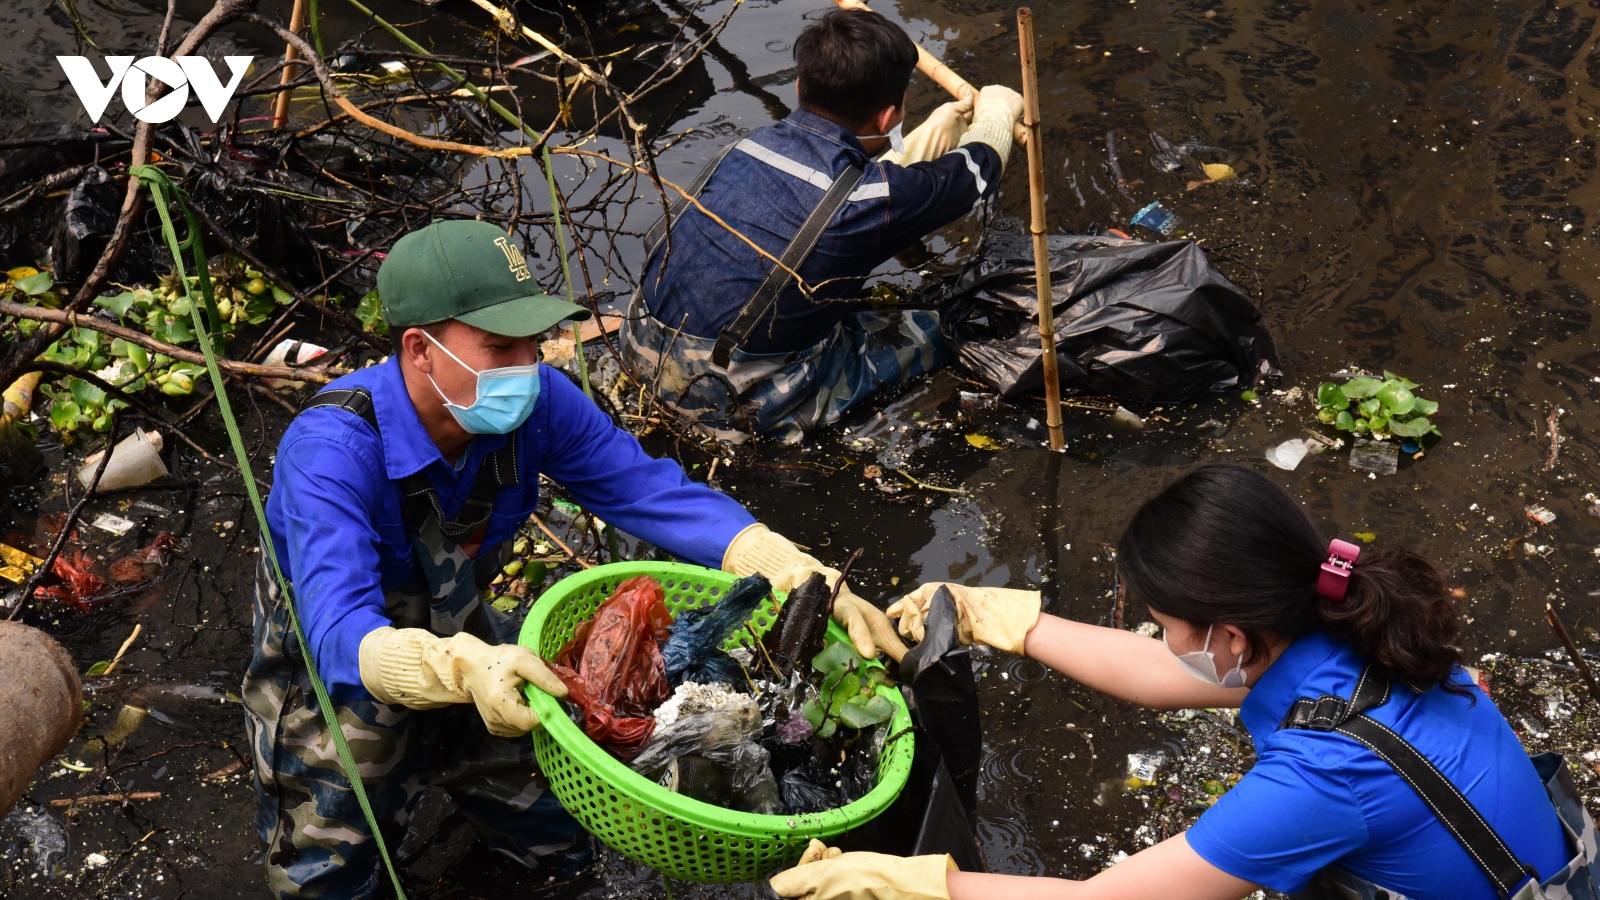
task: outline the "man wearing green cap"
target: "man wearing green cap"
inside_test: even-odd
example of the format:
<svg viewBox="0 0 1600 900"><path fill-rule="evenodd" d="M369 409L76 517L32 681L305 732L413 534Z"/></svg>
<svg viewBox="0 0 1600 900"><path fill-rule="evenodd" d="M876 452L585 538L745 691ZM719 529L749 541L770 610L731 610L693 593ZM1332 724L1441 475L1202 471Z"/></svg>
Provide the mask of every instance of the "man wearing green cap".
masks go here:
<svg viewBox="0 0 1600 900"><path fill-rule="evenodd" d="M504 612L483 601L485 590L509 559L512 540L537 505L540 474L560 484L591 513L686 560L744 575L760 570L782 591L826 567L756 521L734 500L686 478L675 462L651 458L562 375L538 364L535 336L564 320L588 317L587 311L540 292L514 239L489 223L445 220L399 239L378 271L378 290L395 348L390 360L338 379L309 402L280 441L267 515L272 538L309 645L300 647L264 555L258 571L254 616L256 647L243 685L269 886L278 897L369 897L380 884L377 847L337 757L309 682L306 649L326 685L388 847L396 848L423 789L441 786L492 850L555 874L576 872L592 857L584 832L544 788L526 733L539 723L522 695L526 683L562 697L566 689L531 651L516 645L523 609ZM844 589L834 611L864 654L905 652L883 614Z"/></svg>

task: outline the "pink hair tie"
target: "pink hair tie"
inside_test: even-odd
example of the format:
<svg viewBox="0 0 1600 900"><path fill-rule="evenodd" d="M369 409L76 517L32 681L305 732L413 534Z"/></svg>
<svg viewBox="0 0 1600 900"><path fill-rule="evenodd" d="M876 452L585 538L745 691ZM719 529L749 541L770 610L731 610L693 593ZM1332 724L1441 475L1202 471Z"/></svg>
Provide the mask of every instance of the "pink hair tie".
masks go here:
<svg viewBox="0 0 1600 900"><path fill-rule="evenodd" d="M1337 539L1330 541L1328 560L1321 565L1321 570L1315 590L1317 596L1338 603L1345 599L1351 572L1360 554L1359 546Z"/></svg>

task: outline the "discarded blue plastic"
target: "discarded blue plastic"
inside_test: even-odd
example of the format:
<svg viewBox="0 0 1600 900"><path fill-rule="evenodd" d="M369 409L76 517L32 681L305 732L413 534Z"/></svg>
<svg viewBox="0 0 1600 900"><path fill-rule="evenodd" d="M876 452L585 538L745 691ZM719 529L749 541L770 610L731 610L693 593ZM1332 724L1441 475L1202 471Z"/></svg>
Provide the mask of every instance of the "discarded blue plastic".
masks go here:
<svg viewBox="0 0 1600 900"><path fill-rule="evenodd" d="M1419 443L1413 440L1407 440L1401 443L1401 451L1409 455L1416 454L1421 448Z"/></svg>
<svg viewBox="0 0 1600 900"><path fill-rule="evenodd" d="M757 574L739 580L731 586L721 600L712 606L686 610L679 614L661 651L669 682L675 686L685 680L706 683L696 676L702 667L709 669L705 674L713 680L727 681L728 669L713 657L719 646L736 630L746 624L762 601L771 594L769 579Z"/></svg>
<svg viewBox="0 0 1600 900"><path fill-rule="evenodd" d="M1177 216L1172 212L1164 207L1158 202L1153 202L1137 212L1130 221L1132 225L1144 227L1163 235L1170 235L1177 225Z"/></svg>

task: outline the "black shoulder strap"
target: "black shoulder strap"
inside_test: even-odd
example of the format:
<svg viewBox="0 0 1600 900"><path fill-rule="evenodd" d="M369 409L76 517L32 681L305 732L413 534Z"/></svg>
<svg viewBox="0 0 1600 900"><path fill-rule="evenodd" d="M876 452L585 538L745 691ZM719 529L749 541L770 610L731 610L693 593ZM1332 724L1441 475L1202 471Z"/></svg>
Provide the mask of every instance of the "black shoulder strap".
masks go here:
<svg viewBox="0 0 1600 900"><path fill-rule="evenodd" d="M1337 732L1365 745L1400 775L1453 835L1494 884L1502 899L1508 896L1527 876L1539 881L1537 871L1521 861L1475 807L1424 755L1397 733L1365 713L1387 701L1390 694L1390 678L1371 663L1363 671L1350 700L1331 695L1295 701L1280 727Z"/></svg>
<svg viewBox="0 0 1600 900"><path fill-rule="evenodd" d="M791 281L790 271L797 271L813 250L824 232L863 176L864 169L851 164L833 182L779 258L782 264L773 268L741 310L719 335L713 348L712 359L714 364L725 369L731 361L731 352L745 342L758 324L771 312L778 297Z"/></svg>
<svg viewBox="0 0 1600 900"><path fill-rule="evenodd" d="M687 210L691 203L691 198L697 198L721 163L738 142L736 141L727 146L709 163L704 167L687 188L687 196L681 196L670 204L667 212L657 219L645 234L644 245L646 249L645 260L647 265L666 235L669 221L676 222Z"/></svg>
<svg viewBox="0 0 1600 900"><path fill-rule="evenodd" d="M436 518L444 535L454 542L459 542L469 537L488 520L500 489L520 483L520 472L517 459L517 435L512 431L503 446L489 455L483 462L471 492L454 520L446 518L436 490L420 471L400 480L402 496L402 517L410 534L420 533L430 515ZM319 407L336 407L355 413L381 433L370 392L363 388L325 390L317 394L303 407L302 412Z"/></svg>
<svg viewBox="0 0 1600 900"><path fill-rule="evenodd" d="M380 430L374 408L371 394L363 388L331 389L322 391L312 397L302 409L302 413L311 409L321 407L335 407L347 410L361 417L376 430Z"/></svg>

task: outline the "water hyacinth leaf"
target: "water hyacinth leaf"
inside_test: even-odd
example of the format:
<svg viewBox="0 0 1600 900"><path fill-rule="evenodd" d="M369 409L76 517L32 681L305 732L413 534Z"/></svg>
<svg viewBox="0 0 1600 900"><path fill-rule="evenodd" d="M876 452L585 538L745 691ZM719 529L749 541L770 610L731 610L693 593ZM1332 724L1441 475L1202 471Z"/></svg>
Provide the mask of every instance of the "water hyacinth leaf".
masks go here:
<svg viewBox="0 0 1600 900"><path fill-rule="evenodd" d="M1418 416L1405 421L1391 421L1388 428L1393 434L1403 437L1420 437L1434 430L1434 426L1426 416Z"/></svg>
<svg viewBox="0 0 1600 900"><path fill-rule="evenodd" d="M1416 388L1419 384L1411 381L1395 374L1388 370L1383 370L1383 377L1386 382L1397 382L1403 387L1409 390Z"/></svg>
<svg viewBox="0 0 1600 900"><path fill-rule="evenodd" d="M827 711L815 698L803 702L801 710L814 731L820 728L827 716Z"/></svg>
<svg viewBox="0 0 1600 900"><path fill-rule="evenodd" d="M1336 410L1342 410L1349 407L1349 399L1341 390L1339 385L1333 382L1325 382L1319 386L1317 396L1318 403L1324 407L1330 407Z"/></svg>
<svg viewBox="0 0 1600 900"><path fill-rule="evenodd" d="M1415 405L1416 399L1412 393L1398 382L1386 382L1375 398L1381 401L1382 405L1387 409L1390 416L1410 414Z"/></svg>
<svg viewBox="0 0 1600 900"><path fill-rule="evenodd" d="M833 690L828 712L832 716L837 716L844 703L860 694L861 680L859 676L853 673L846 673Z"/></svg>
<svg viewBox="0 0 1600 900"><path fill-rule="evenodd" d="M269 290L272 297L277 304L286 306L294 303L294 297L288 292L282 288L276 285L269 285Z"/></svg>
<svg viewBox="0 0 1600 900"><path fill-rule="evenodd" d="M95 299L95 304L110 310L118 316L119 320L125 318L129 308L133 306L137 298L133 291L126 291L115 295L103 295Z"/></svg>
<svg viewBox="0 0 1600 900"><path fill-rule="evenodd" d="M1371 429L1368 423L1365 419L1356 419L1351 430L1355 433L1360 434L1365 434L1369 433Z"/></svg>
<svg viewBox="0 0 1600 900"><path fill-rule="evenodd" d="M864 661L849 643L841 641L830 645L814 657L812 663L816 670L825 673L833 673L857 667Z"/></svg>
<svg viewBox="0 0 1600 900"><path fill-rule="evenodd" d="M1331 424L1335 422L1337 416L1341 414L1341 411L1334 408L1325 406L1318 409L1318 418L1322 423ZM1343 415L1348 415L1348 412L1344 412Z"/></svg>
<svg viewBox="0 0 1600 900"><path fill-rule="evenodd" d="M537 585L542 584L548 574L548 564L542 561L531 561L522 570L521 577L532 584Z"/></svg>
<svg viewBox="0 0 1600 900"><path fill-rule="evenodd" d="M1354 429L1355 420L1350 412L1347 410L1338 412L1334 424L1341 430L1349 431Z"/></svg>
<svg viewBox="0 0 1600 900"><path fill-rule="evenodd" d="M78 424L81 417L80 409L75 401L63 399L58 399L51 405L50 416L52 426L59 431L73 430Z"/></svg>
<svg viewBox="0 0 1600 900"><path fill-rule="evenodd" d="M54 285L53 279L50 272L44 271L14 280L16 287L28 296L32 297L42 295L51 289Z"/></svg>
<svg viewBox="0 0 1600 900"><path fill-rule="evenodd" d="M371 290L360 299L355 314L365 329L372 331L378 334L387 333L388 327L382 316L381 300L376 290Z"/></svg>
<svg viewBox="0 0 1600 900"><path fill-rule="evenodd" d="M1375 397L1361 401L1358 405L1358 409L1361 415L1370 418L1379 412L1383 406L1382 401Z"/></svg>
<svg viewBox="0 0 1600 900"><path fill-rule="evenodd" d="M1438 410L1438 402L1432 401L1417 397L1412 412L1416 414L1424 417L1433 415Z"/></svg>
<svg viewBox="0 0 1600 900"><path fill-rule="evenodd" d="M1360 376L1352 379L1341 388L1341 392L1348 398L1352 400L1364 399L1374 396L1382 386L1383 382L1375 378Z"/></svg>
<svg viewBox="0 0 1600 900"><path fill-rule="evenodd" d="M829 718L822 722L820 726L815 729L815 735L820 738L825 739L833 737L837 730L838 723L836 719Z"/></svg>
<svg viewBox="0 0 1600 900"><path fill-rule="evenodd" d="M101 660L93 664L85 673L85 677L93 677L103 675L110 668L111 662L106 660Z"/></svg>
<svg viewBox="0 0 1600 900"><path fill-rule="evenodd" d="M106 391L88 382L72 376L68 382L68 388L73 397L81 407L99 407L105 405Z"/></svg>
<svg viewBox="0 0 1600 900"><path fill-rule="evenodd" d="M844 725L858 730L888 721L894 713L894 705L886 699L878 695L854 697L845 702L840 711L840 720Z"/></svg>

